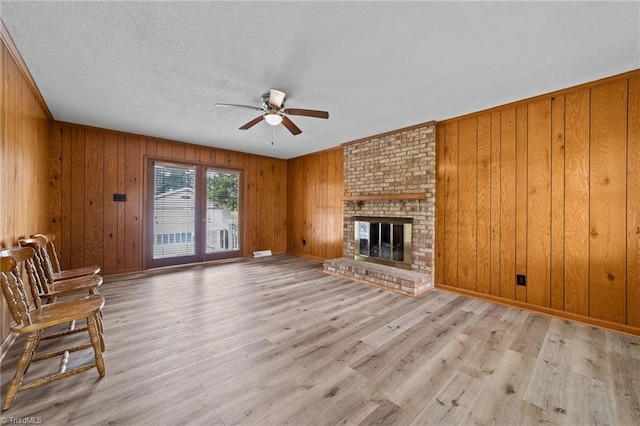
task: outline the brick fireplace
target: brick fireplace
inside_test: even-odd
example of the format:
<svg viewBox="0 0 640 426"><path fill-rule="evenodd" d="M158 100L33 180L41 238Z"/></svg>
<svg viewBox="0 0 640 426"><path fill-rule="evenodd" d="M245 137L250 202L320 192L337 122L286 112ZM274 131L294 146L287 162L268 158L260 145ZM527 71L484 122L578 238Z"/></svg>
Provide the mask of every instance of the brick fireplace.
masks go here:
<svg viewBox="0 0 640 426"><path fill-rule="evenodd" d="M326 272L374 285L405 294L415 296L433 287L433 253L435 218L435 122L424 124L344 144L344 173L345 177L343 258L325 260L324 268ZM381 222L411 221L411 232L410 263L404 266L386 262L372 263L369 258L363 260L361 247L357 246L356 221L364 217L372 217Z"/></svg>

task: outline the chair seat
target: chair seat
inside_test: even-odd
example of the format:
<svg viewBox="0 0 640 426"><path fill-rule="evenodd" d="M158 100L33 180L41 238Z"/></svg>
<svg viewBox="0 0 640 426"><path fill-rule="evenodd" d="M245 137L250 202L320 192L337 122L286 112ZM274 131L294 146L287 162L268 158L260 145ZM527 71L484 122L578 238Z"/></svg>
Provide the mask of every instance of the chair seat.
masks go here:
<svg viewBox="0 0 640 426"><path fill-rule="evenodd" d="M87 291L98 288L103 282L102 276L98 275L92 275L69 279L62 281L54 281L54 283L49 286L49 291L45 297L57 297L72 293L77 293L83 291Z"/></svg>
<svg viewBox="0 0 640 426"><path fill-rule="evenodd" d="M87 266L85 267L71 269L53 273L53 277L54 281L64 280L86 276L94 275L99 273L101 269L99 266Z"/></svg>
<svg viewBox="0 0 640 426"><path fill-rule="evenodd" d="M71 300L59 301L55 303L41 306L41 307L30 312L31 324L27 325L23 325L12 322L10 325L11 331L19 333L29 333L56 325L86 318L90 315L96 314L101 311L105 303L104 298L100 295L90 295L85 297Z"/></svg>

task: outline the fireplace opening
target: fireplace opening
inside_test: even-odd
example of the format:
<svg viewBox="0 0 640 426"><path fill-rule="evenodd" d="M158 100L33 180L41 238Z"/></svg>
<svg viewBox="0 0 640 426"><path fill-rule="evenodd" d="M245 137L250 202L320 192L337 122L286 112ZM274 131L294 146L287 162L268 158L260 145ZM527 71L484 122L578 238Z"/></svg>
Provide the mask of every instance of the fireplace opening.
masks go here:
<svg viewBox="0 0 640 426"><path fill-rule="evenodd" d="M411 245L412 219L406 218L362 217L355 217L355 259L369 261L398 267L411 270Z"/></svg>

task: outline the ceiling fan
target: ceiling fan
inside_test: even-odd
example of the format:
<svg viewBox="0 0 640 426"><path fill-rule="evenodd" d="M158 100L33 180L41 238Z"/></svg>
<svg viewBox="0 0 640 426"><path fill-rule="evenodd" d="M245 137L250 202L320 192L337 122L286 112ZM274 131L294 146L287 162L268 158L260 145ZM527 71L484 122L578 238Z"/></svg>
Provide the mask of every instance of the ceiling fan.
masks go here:
<svg viewBox="0 0 640 426"><path fill-rule="evenodd" d="M215 106L226 107L236 107L250 109L263 112L262 114L244 125L239 129L246 130L264 120L270 125L275 126L281 123L294 135L298 135L302 132L286 115L294 115L328 119L330 113L323 111L294 108L285 108L286 93L275 89L270 89L270 91L262 95L263 106L259 107L247 105L216 103Z"/></svg>

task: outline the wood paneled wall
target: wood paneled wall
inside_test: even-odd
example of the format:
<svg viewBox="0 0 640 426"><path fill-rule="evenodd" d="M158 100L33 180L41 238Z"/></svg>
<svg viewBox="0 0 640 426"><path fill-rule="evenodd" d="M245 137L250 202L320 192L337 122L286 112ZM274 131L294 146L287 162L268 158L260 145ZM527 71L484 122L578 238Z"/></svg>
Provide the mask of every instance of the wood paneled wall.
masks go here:
<svg viewBox="0 0 640 426"><path fill-rule="evenodd" d="M0 55L0 187L0 247L5 248L16 247L18 239L47 229L48 147L50 119L46 107L41 104L37 95L29 83L30 76L24 75L20 57L15 59L16 52L10 44L5 44L6 29L2 28L2 39ZM0 301L0 341L4 340L9 333L8 325L10 317L3 295Z"/></svg>
<svg viewBox="0 0 640 426"><path fill-rule="evenodd" d="M640 72L636 71L587 85L439 123L437 133L436 284L579 319L583 318L634 333L640 332L640 119ZM516 286L516 274L526 275L526 286Z"/></svg>
<svg viewBox="0 0 640 426"><path fill-rule="evenodd" d="M288 242L287 249L290 253L319 260L341 257L343 248L343 203L342 198L344 194L343 149L342 147L288 160Z"/></svg>
<svg viewBox="0 0 640 426"><path fill-rule="evenodd" d="M146 186L146 158L155 158L208 164L244 170L244 241L241 245L244 255L251 256L253 251L270 249L275 253L285 253L287 245L286 235L287 163L283 160L182 143L63 123L53 123L51 130L50 157L49 230L57 235L62 268L73 268L85 265L100 265L106 274L140 271L145 267L144 221L144 194ZM113 201L113 193L127 193L127 201L119 203Z"/></svg>

